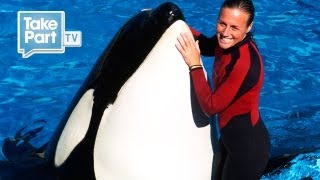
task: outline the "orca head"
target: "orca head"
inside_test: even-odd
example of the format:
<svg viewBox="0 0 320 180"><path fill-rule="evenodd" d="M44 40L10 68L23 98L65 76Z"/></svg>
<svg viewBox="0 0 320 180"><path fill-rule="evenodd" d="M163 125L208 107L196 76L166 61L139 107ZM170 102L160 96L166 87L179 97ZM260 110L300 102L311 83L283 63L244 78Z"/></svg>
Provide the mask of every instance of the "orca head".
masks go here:
<svg viewBox="0 0 320 180"><path fill-rule="evenodd" d="M181 10L176 4L169 2L161 4L161 5L150 12L149 21L152 25L159 25L160 29L161 27L164 32L171 24L178 20L185 20L185 19Z"/></svg>
<svg viewBox="0 0 320 180"><path fill-rule="evenodd" d="M95 89L94 96L99 98L95 98L95 102L99 99L104 101L101 107L106 108L108 104L112 104L115 100L119 91L123 85L137 69L158 41L162 35L172 24L178 20L185 20L181 10L176 4L169 2L162 4L154 9L141 11L133 17L125 24L123 26L114 37L97 62L98 64L93 68L92 73L89 77L92 83L89 83L89 88Z"/></svg>

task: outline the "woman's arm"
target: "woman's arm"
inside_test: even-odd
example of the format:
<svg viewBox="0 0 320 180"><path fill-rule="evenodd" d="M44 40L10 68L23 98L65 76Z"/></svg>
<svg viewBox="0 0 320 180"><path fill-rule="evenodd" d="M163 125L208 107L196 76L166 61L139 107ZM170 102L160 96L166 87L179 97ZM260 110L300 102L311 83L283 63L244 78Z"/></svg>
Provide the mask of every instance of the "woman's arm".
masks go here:
<svg viewBox="0 0 320 180"><path fill-rule="evenodd" d="M192 82L199 102L201 106L203 111L209 116L218 113L222 111L229 106L236 95L249 69L250 61L243 61L239 60L235 65L232 71L226 80L213 92L212 92L203 72L202 67L190 68L190 73L192 77ZM194 65L200 64L200 55L199 44L194 42L190 34L182 33L178 38L178 42L176 45L177 48L182 55L186 63L191 67Z"/></svg>
<svg viewBox="0 0 320 180"><path fill-rule="evenodd" d="M239 60L234 67L232 71L226 80L213 92L211 90L207 82L204 74L202 70L195 69L190 72L192 79L193 85L199 102L201 106L203 111L209 116L211 116L224 110L232 103L236 96L247 75L249 68L249 61Z"/></svg>

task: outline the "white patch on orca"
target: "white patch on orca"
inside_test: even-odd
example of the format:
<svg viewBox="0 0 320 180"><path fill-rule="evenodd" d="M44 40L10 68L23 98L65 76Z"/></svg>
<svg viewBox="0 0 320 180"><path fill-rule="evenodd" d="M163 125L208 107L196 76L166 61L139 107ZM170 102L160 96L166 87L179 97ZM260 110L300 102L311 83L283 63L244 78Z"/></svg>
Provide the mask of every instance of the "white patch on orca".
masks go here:
<svg viewBox="0 0 320 180"><path fill-rule="evenodd" d="M92 112L93 100L94 96L93 95L94 90L93 89L89 89L81 98L71 114L69 118L59 139L56 150L55 155L55 166L59 167L59 166L63 164L68 157L72 151L81 141L84 138L89 127Z"/></svg>
<svg viewBox="0 0 320 180"><path fill-rule="evenodd" d="M178 35L182 32L186 32L191 33L185 22L179 20L169 27L149 54L145 60L119 91L118 96L111 108L106 109L101 121L97 134L94 151L94 167L96 179L135 180L195 180L210 179L213 153L212 151L209 126L202 128L197 128L194 122L191 107L190 80L188 68L181 55L175 47Z"/></svg>

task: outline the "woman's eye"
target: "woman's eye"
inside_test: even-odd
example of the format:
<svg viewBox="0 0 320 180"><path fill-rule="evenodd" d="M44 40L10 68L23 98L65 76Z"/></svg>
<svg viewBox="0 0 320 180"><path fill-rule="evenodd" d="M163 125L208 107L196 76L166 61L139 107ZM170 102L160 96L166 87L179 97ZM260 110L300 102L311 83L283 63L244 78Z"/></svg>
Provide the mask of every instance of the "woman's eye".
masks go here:
<svg viewBox="0 0 320 180"><path fill-rule="evenodd" d="M232 30L235 31L239 30L239 29L235 27L231 27Z"/></svg>
<svg viewBox="0 0 320 180"><path fill-rule="evenodd" d="M220 22L219 21L219 25L225 27L226 25L224 23Z"/></svg>

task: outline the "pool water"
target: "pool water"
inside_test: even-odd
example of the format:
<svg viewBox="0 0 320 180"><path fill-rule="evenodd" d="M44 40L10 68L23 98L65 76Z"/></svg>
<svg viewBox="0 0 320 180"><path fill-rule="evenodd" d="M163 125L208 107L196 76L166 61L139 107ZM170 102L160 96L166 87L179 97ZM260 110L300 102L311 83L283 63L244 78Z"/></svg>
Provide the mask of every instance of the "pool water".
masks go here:
<svg viewBox="0 0 320 180"><path fill-rule="evenodd" d="M17 130L27 125L31 126L35 120L43 119L47 121L45 127L32 142L36 146L40 146L49 139L70 102L100 54L121 26L132 16L142 9L155 7L166 1L158 0L134 0L130 1L110 0L74 0L54 1L32 0L28 1L18 0L9 0L0 2L0 88L0 143L2 144L4 138L14 135ZM320 133L318 129L320 125L320 64L320 7L312 0L285 0L279 1L255 0L256 14L254 25L254 37L264 59L265 71L265 82L261 98L261 114L269 130L272 143L272 151L271 156L276 157L297 152L300 154L287 164L265 175L262 179L320 179L320 144ZM66 48L65 54L40 55L36 54L24 60L17 52L17 12L23 10L53 10L65 11L66 30L82 30L82 48ZM181 8L184 13L187 23L210 37L215 32L215 22L221 1L211 1L171 0ZM205 58L203 60L209 74L212 73L211 64L213 59ZM6 159L2 155L0 160Z"/></svg>

